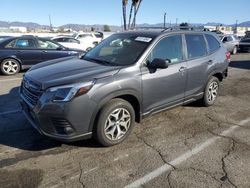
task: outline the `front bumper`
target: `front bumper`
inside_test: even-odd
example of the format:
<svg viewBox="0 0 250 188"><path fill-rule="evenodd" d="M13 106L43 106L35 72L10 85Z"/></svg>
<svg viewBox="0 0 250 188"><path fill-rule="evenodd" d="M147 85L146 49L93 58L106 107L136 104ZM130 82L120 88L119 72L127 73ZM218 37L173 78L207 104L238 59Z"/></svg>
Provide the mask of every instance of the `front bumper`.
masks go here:
<svg viewBox="0 0 250 188"><path fill-rule="evenodd" d="M56 103L48 102L48 100L42 96L39 100L37 104L33 106L21 94L20 104L21 104L23 113L34 128L41 134L60 141L67 142L71 142L84 139L88 139L92 136L91 122L92 115L96 105L90 100L86 94L75 99L70 102L64 103Z"/></svg>

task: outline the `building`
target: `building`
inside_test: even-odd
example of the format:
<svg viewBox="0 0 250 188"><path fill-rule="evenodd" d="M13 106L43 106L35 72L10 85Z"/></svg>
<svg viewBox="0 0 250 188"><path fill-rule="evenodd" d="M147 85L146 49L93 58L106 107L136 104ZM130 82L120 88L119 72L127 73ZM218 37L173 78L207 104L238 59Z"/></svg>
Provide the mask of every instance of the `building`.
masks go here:
<svg viewBox="0 0 250 188"><path fill-rule="evenodd" d="M10 26L9 29L14 32L18 32L25 33L27 32L27 28L25 27L14 26Z"/></svg>

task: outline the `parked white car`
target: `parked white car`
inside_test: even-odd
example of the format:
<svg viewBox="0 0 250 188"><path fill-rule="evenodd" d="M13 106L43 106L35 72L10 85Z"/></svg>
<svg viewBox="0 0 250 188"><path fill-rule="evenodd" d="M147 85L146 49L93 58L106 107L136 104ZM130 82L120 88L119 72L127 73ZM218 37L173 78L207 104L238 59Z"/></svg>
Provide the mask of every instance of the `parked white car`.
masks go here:
<svg viewBox="0 0 250 188"><path fill-rule="evenodd" d="M78 40L82 43L83 43L89 47L87 48L92 48L96 45L102 41L103 37L103 35L99 33L89 32L90 33L85 32L81 32L79 33L75 33L72 37Z"/></svg>
<svg viewBox="0 0 250 188"><path fill-rule="evenodd" d="M82 42L72 37L64 36L58 36L51 39L52 40L59 43L60 44L68 48L78 49L86 51L86 50L90 50L89 49L94 47L94 45L89 44L85 42Z"/></svg>

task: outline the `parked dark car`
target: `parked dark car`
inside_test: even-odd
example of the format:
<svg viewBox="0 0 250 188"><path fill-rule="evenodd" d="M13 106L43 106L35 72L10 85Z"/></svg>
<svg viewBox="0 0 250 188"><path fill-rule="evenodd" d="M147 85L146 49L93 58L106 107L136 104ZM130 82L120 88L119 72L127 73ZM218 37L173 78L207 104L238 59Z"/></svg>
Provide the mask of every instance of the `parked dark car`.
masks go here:
<svg viewBox="0 0 250 188"><path fill-rule="evenodd" d="M13 75L19 72L20 70L29 68L34 65L43 61L70 56L75 56L84 51L66 48L59 44L51 40L37 37L29 36L22 36L20 37L12 37L4 39L0 42L0 68L2 73L6 75Z"/></svg>
<svg viewBox="0 0 250 188"><path fill-rule="evenodd" d="M82 57L70 57L49 61L33 66L24 76L20 90L21 104L24 114L31 123L41 134L63 141L73 141L94 136L102 145L107 146L115 145L125 140L132 130L135 121L139 122L142 118L169 108L200 100L206 107L214 104L218 95L220 83L227 75L230 54L225 48L216 35L210 32L204 32L177 30L171 31L141 31L127 32L115 34L106 39Z"/></svg>
<svg viewBox="0 0 250 188"><path fill-rule="evenodd" d="M239 51L244 52L250 52L250 38L245 38L245 37L240 41L239 46Z"/></svg>
<svg viewBox="0 0 250 188"><path fill-rule="evenodd" d="M0 36L0 42L5 39L8 38L12 37L10 36Z"/></svg>

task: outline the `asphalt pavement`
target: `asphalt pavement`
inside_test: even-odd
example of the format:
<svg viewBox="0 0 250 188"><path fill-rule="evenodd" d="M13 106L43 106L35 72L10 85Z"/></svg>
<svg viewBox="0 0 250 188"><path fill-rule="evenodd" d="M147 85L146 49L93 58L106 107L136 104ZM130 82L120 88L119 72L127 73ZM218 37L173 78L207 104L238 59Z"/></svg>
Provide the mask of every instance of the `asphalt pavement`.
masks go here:
<svg viewBox="0 0 250 188"><path fill-rule="evenodd" d="M226 188L235 187L250 188L250 182L250 54L245 53L233 56L230 65L228 78L221 84L219 97L215 105L207 108L195 103L183 106L151 116L143 120L142 124L137 124L133 132L125 142L113 147L102 147L92 139L68 144L55 141L40 135L30 125L21 112L18 93L19 86L24 72L14 76L0 76L0 188L7 188L18 187L22 188L47 187L57 188L66 187L77 187L81 188L92 187L101 188L110 187L114 188L119 187L190 187L194 188L207 187L219 187Z"/></svg>

